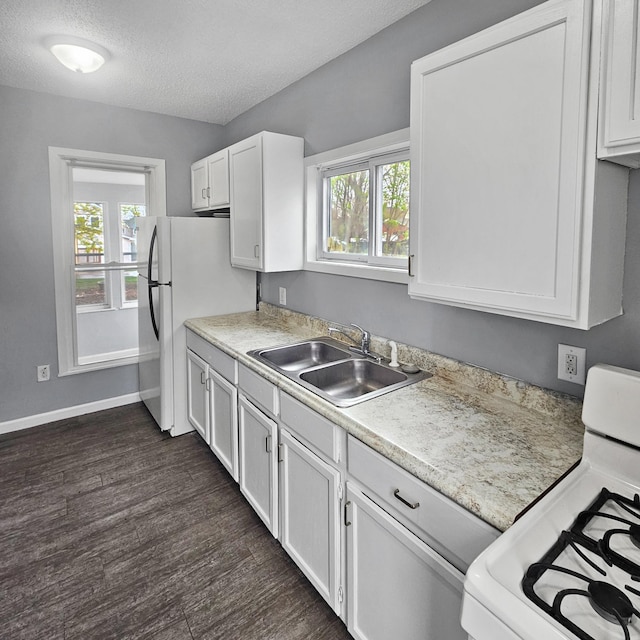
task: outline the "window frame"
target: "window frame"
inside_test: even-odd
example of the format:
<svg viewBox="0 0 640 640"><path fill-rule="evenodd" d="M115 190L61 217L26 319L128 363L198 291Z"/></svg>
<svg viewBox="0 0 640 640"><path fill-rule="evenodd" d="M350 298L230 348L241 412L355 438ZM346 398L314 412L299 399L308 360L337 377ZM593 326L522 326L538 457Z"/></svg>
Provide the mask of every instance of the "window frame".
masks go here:
<svg viewBox="0 0 640 640"><path fill-rule="evenodd" d="M354 254L346 261L343 256L325 251L325 242L327 225L326 206L325 177L356 170L360 167L374 167L401 160L410 160L409 128L400 130L305 158L305 270L400 283L408 283L408 258L376 257L372 250L367 256ZM370 214L369 247L377 243L378 231L372 211L378 198L370 173L369 202Z"/></svg>
<svg viewBox="0 0 640 640"><path fill-rule="evenodd" d="M146 189L147 212L157 216L166 216L166 184L165 161L160 159L55 147L49 147L49 161L52 231L58 356L58 376L64 376L138 363L138 355L125 352L119 357L117 353L113 359L92 362L90 357L84 357L80 363L77 352L77 327L76 320L74 251L68 249L74 246L74 216L69 214L74 207L72 168L82 166L123 171L139 171L147 174Z"/></svg>

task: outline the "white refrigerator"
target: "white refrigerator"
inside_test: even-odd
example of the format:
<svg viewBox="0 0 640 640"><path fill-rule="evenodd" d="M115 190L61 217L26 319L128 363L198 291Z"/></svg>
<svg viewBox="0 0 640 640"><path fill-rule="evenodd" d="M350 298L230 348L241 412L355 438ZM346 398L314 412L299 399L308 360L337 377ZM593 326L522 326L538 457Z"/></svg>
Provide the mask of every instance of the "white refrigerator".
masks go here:
<svg viewBox="0 0 640 640"><path fill-rule="evenodd" d="M187 384L186 329L182 324L189 318L254 310L256 305L256 273L251 271L233 268L230 263L229 218L144 217L138 219L137 243L138 247L138 288L139 380L140 396L162 430L176 436L193 430L187 418Z"/></svg>

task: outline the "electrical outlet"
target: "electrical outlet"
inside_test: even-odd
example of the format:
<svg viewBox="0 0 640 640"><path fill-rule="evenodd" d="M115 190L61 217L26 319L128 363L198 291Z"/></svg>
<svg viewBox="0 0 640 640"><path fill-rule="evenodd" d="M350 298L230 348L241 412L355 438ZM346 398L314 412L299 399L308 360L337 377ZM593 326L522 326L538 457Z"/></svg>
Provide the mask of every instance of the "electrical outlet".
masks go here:
<svg viewBox="0 0 640 640"><path fill-rule="evenodd" d="M581 385L585 385L586 375L586 349L560 344L558 346L558 379L569 381Z"/></svg>
<svg viewBox="0 0 640 640"><path fill-rule="evenodd" d="M37 368L37 382L42 382L50 380L50 365L38 365Z"/></svg>
<svg viewBox="0 0 640 640"><path fill-rule="evenodd" d="M282 305L286 306L286 288L284 287L279 287L279 304Z"/></svg>

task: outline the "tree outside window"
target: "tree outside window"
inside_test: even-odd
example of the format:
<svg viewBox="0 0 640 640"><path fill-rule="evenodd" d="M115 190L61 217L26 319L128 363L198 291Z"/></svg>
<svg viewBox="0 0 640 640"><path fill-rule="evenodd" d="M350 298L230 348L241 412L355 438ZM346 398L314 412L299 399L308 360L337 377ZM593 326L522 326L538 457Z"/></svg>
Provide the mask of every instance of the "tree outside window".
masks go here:
<svg viewBox="0 0 640 640"><path fill-rule="evenodd" d="M377 158L342 170L326 170L324 175L325 213L323 220L325 249L322 257L359 262L366 261L384 265L401 267L409 252L410 178L410 161L405 159L394 159Z"/></svg>

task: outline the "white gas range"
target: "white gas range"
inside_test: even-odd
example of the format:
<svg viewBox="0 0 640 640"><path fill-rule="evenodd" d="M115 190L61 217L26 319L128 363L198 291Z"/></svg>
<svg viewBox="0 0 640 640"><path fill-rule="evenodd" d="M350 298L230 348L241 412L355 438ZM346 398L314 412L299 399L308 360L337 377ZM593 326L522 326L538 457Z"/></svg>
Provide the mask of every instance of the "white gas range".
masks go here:
<svg viewBox="0 0 640 640"><path fill-rule="evenodd" d="M597 365L589 370L582 415L586 427L583 458L579 465L528 511L472 564L466 575L462 617L462 625L474 640L640 640L640 373L604 365Z"/></svg>

